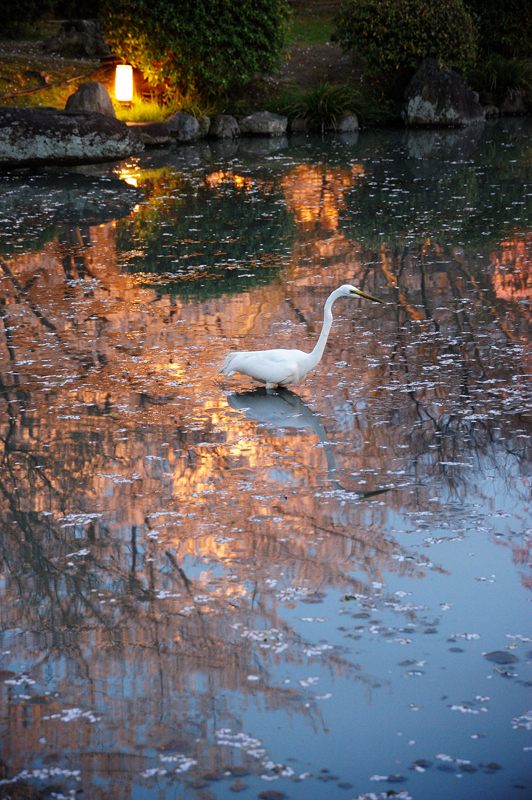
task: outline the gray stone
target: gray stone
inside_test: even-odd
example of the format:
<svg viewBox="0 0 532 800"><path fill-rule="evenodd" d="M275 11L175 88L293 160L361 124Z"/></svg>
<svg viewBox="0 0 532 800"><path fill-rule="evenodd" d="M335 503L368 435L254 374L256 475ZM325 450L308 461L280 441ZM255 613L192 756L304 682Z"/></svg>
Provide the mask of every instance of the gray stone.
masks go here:
<svg viewBox="0 0 532 800"><path fill-rule="evenodd" d="M484 653L484 657L488 660L499 665L507 665L515 663L520 659L512 653L505 651L497 650L499 651L493 651L486 653Z"/></svg>
<svg viewBox="0 0 532 800"><path fill-rule="evenodd" d="M484 106L484 113L486 119L493 119L499 117L501 112L499 108L495 105L490 104Z"/></svg>
<svg viewBox="0 0 532 800"><path fill-rule="evenodd" d="M206 136L210 127L210 118L206 116L196 118L190 115L182 114L176 121L175 114L168 120L162 122L146 123L137 123L131 122L127 125L134 130L146 147L152 147L169 145L177 139L184 142L191 141Z"/></svg>
<svg viewBox="0 0 532 800"><path fill-rule="evenodd" d="M286 133L288 121L285 116L279 115L265 111L260 112L256 112L242 119L239 124L240 129L243 134L274 136L281 136Z"/></svg>
<svg viewBox="0 0 532 800"><path fill-rule="evenodd" d="M206 114L198 118L199 128L199 137L202 138L206 137L209 133L211 125L211 119Z"/></svg>
<svg viewBox="0 0 532 800"><path fill-rule="evenodd" d="M185 112L177 112L168 119L165 124L173 134L174 138L181 142L186 142L193 141L200 137L200 124L197 118L192 115Z"/></svg>
<svg viewBox="0 0 532 800"><path fill-rule="evenodd" d="M307 121L304 117L294 117L290 122L290 130L295 133L299 133L308 131L309 127Z"/></svg>
<svg viewBox="0 0 532 800"><path fill-rule="evenodd" d="M109 55L110 49L106 42L101 26L96 20L77 20L64 20L57 34L43 43L45 51L69 57L87 57L91 58Z"/></svg>
<svg viewBox="0 0 532 800"><path fill-rule="evenodd" d="M479 102L477 94L468 86L460 75L453 70L440 68L434 59L425 59L407 87L405 94L405 106L403 112L403 117L407 125L414 126L462 126L482 122L484 118L484 112Z"/></svg>
<svg viewBox="0 0 532 800"><path fill-rule="evenodd" d="M359 131L341 132L337 134L339 141L353 148L358 143L359 139Z"/></svg>
<svg viewBox="0 0 532 800"><path fill-rule="evenodd" d="M35 166L49 164L77 164L121 160L142 151L144 147L139 138L123 123L113 118L100 114L76 114L49 108L2 108L0 112L0 167Z"/></svg>
<svg viewBox="0 0 532 800"><path fill-rule="evenodd" d="M359 122L357 116L354 114L347 114L339 119L335 127L338 132L346 132L344 133L359 131Z"/></svg>
<svg viewBox="0 0 532 800"><path fill-rule="evenodd" d="M142 142L147 147L152 147L163 146L171 144L175 138L172 132L165 122L144 123L128 122L127 125Z"/></svg>
<svg viewBox="0 0 532 800"><path fill-rule="evenodd" d="M224 114L219 114L213 118L209 132L209 135L215 138L222 139L226 139L237 138L240 134L240 129L236 118L230 115Z"/></svg>
<svg viewBox="0 0 532 800"><path fill-rule="evenodd" d="M501 114L510 116L515 115L523 115L527 113L527 111L524 94L518 90L509 90L502 101L500 107Z"/></svg>
<svg viewBox="0 0 532 800"><path fill-rule="evenodd" d="M79 85L78 89L74 93L68 97L65 108L69 113L99 113L112 117L116 116L110 95L106 88L102 83L96 82L87 82Z"/></svg>

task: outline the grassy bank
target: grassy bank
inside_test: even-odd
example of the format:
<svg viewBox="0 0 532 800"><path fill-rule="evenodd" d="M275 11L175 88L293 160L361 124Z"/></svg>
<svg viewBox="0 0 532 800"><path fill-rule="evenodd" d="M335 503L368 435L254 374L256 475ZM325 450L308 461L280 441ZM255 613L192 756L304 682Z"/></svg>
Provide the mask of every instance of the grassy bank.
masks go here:
<svg viewBox="0 0 532 800"><path fill-rule="evenodd" d="M97 80L109 85L113 77L108 69L102 68L99 61L63 59L40 52L37 45L28 47L29 43L1 42L0 47L0 106L17 106L21 107L44 106L63 108L69 95L84 81Z"/></svg>
<svg viewBox="0 0 532 800"><path fill-rule="evenodd" d="M221 112L243 114L262 109L285 114L290 117L306 117L311 124L317 120L327 124L348 111L359 114L368 121L375 121L379 116L371 106L373 97L360 87L360 76L349 58L330 42L338 3L333 0L311 0L295 4L289 27L283 65L278 74L257 81L237 99L229 102L222 99L208 107L178 97L169 105L162 105L153 100L137 97L130 109L114 106L119 120L141 122L158 121L181 109L197 115ZM35 31L33 41L0 41L0 107L13 106L25 107L46 106L64 108L67 98L84 81L101 81L113 93L114 69L95 60L64 58L44 53L41 41L51 34L51 22L45 30Z"/></svg>
<svg viewBox="0 0 532 800"><path fill-rule="evenodd" d="M24 41L0 40L0 106L48 106L63 108L69 95L85 80L99 80L113 93L113 68L102 66L98 60L64 58L45 53L42 48L42 42L56 31L59 25L57 21L49 21L32 31L28 31ZM333 30L333 19L337 3L332 0L310 0L310 3L296 3L287 36L286 61L289 76L292 56L300 51L325 45L329 40ZM118 109L118 116L130 118L136 115L137 121L154 120L165 116L169 110L152 102L142 102L137 100L134 108L128 112ZM314 80L315 66L309 53L308 66L297 61L298 74L293 78L295 86L299 83L301 74L307 71L310 81ZM319 73L316 77L316 84L320 79Z"/></svg>

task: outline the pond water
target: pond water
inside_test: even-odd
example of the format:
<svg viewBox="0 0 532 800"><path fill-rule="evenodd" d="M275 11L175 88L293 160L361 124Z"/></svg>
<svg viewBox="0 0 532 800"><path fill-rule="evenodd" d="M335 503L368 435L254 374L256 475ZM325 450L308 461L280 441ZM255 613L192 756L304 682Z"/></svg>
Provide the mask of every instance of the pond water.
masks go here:
<svg viewBox="0 0 532 800"><path fill-rule="evenodd" d="M530 121L510 120L460 131L421 132L387 131L322 139L252 140L153 152L119 165L1 177L0 296L1 573L0 580L1 797L28 783L48 798L192 800L234 797L306 800L396 797L433 800L526 797L532 756L530 587L529 556L530 397L526 374L532 241L530 218ZM217 372L227 350L279 346L311 349L319 333L325 298L347 281L385 301L338 300L330 339L320 365L294 390L267 394L242 376L224 377Z"/></svg>

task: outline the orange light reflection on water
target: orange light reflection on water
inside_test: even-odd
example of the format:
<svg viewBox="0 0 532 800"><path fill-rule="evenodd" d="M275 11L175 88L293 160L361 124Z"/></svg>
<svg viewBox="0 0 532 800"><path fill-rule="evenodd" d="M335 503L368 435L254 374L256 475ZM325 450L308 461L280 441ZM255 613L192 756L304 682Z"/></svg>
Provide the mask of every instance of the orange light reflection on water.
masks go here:
<svg viewBox="0 0 532 800"><path fill-rule="evenodd" d="M499 250L491 253L490 259L495 269L493 279L494 290L498 298L511 301L532 299L532 235L529 234L500 242Z"/></svg>
<svg viewBox="0 0 532 800"><path fill-rule="evenodd" d="M494 458L495 435L507 410L511 367L479 339L472 347L472 336L487 329L501 348L505 340L504 327L486 299L491 293L514 304L517 323L529 278L529 239L504 240L492 256L492 273L469 285L463 267L475 268L475 254L460 254L428 237L418 247L365 249L344 234L339 223L347 192L366 177L362 164L343 169L303 163L282 175L282 190L300 233L277 280L195 300L149 285L120 267L116 224L94 226L7 262L11 274L1 277L4 325L0 353L4 391L0 442L4 481L0 507L6 523L2 618L5 629L39 632L33 644L14 637L13 652L34 664L39 681L43 662L68 656L71 673L58 674L55 696L33 706L31 722L10 694L12 734L7 755L14 770L25 766L16 745L24 735L28 750L48 758L72 747L68 726L50 718L64 707L98 708L121 723L112 732L116 753L135 753L139 736L161 744L189 734L180 728L181 720L197 720L193 746L219 772L225 767L214 747L206 745L214 698L223 717L228 690L252 694L248 677L259 670L265 706L319 720L315 705L268 677L274 663L308 664L300 636L293 635L283 609L301 599L319 603L328 591L365 595L369 608L383 574L419 577L440 569L422 549L413 556L392 530L396 518L439 508L439 495L448 493L458 504L473 487L488 513L496 513L496 502L475 470L463 475L464 444L477 461ZM300 402L292 416L268 418L269 409L243 396L238 408L233 394L251 386L243 379L223 380L216 372L227 349L272 345L310 349L319 332L326 295L347 278L386 300L387 305L339 302L329 343L318 369L296 391ZM76 746L95 775L115 768L130 781L131 767L97 749L90 724L77 726ZM153 185L145 216L156 231L157 210L181 179L170 172L139 176L133 167L122 179ZM246 192L261 185L230 171L216 171L206 178L208 188L229 184ZM349 667L336 652L322 658L332 673L347 674ZM391 491L366 499L362 492L390 487ZM488 374L495 391L478 391ZM377 592L378 602L398 602ZM253 641L261 642L259 663ZM357 680L372 682L362 671Z"/></svg>
<svg viewBox="0 0 532 800"><path fill-rule="evenodd" d="M283 178L282 183L288 208L292 211L297 225L308 230L318 227L326 231L334 231L338 229L339 213L344 203L344 193L358 181L364 179L365 171L363 164L354 164L350 169L332 168L320 165L301 164L291 169Z"/></svg>

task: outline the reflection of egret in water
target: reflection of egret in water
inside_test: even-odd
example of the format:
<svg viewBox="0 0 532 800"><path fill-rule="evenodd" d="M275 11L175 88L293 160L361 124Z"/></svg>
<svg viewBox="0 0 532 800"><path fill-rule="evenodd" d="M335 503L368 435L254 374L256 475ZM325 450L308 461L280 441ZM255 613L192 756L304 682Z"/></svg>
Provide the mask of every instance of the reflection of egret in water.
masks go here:
<svg viewBox="0 0 532 800"><path fill-rule="evenodd" d="M318 417L298 395L286 389L279 389L273 393L265 388L260 388L255 390L232 394L228 396L228 401L231 407L242 412L249 418L275 429L294 429L299 430L310 429L318 436L326 457L328 478L335 489L355 495L359 498L368 498L390 490L385 488L361 492L355 489L348 489L339 482L335 476L336 470L335 456L324 427Z"/></svg>

